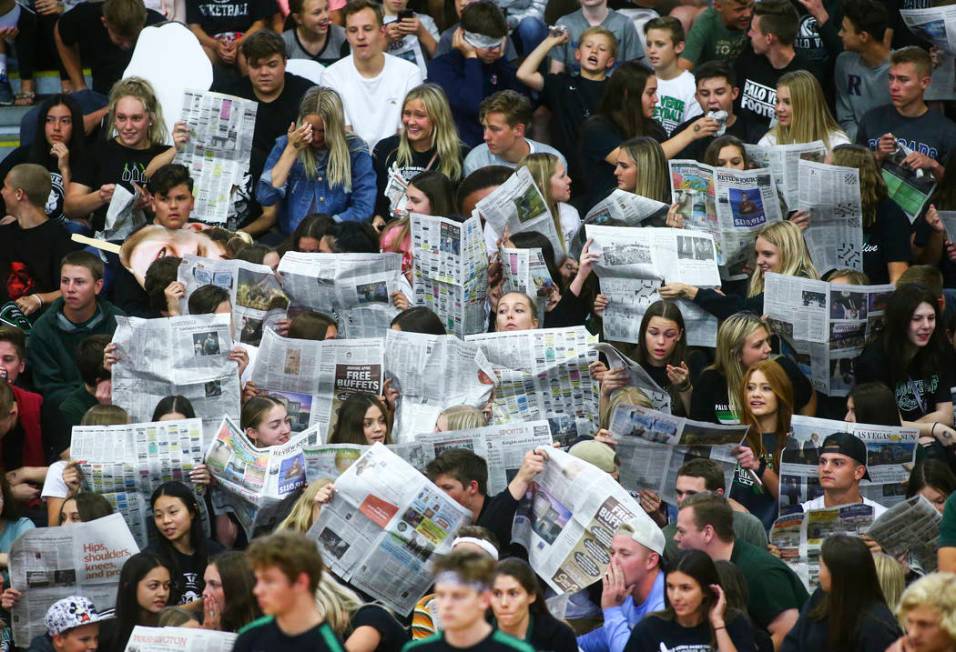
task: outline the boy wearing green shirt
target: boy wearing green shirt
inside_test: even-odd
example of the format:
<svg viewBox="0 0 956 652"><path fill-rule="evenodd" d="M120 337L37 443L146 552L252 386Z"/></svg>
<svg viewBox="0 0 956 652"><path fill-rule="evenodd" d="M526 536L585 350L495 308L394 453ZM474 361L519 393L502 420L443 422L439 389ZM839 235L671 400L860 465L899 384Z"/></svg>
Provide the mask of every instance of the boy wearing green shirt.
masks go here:
<svg viewBox="0 0 956 652"><path fill-rule="evenodd" d="M715 0L713 6L701 12L694 22L686 41L686 45L680 59L680 67L691 71L696 66L708 61L718 59L732 64L740 54L748 41L747 34L753 14L754 0Z"/></svg>

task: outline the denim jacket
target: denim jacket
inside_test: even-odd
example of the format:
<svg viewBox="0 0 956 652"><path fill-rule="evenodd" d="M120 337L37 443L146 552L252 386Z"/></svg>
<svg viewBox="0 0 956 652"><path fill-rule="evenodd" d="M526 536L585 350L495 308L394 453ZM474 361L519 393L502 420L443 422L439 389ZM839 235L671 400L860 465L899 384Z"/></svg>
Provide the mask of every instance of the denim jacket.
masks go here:
<svg viewBox="0 0 956 652"><path fill-rule="evenodd" d="M257 184L256 199L262 206L270 206L282 201L276 221L282 234L291 234L304 217L313 212L329 214L337 221L366 221L373 215L376 195L376 178L371 157L365 142L349 134L348 139L352 179L352 188L350 193L342 187L330 187L326 175L327 157L321 162L316 179L312 180L307 178L303 164L298 159L293 163L285 185L276 189L272 184L272 170L286 146L289 137L284 135L277 138L276 143L269 155L262 174Z"/></svg>

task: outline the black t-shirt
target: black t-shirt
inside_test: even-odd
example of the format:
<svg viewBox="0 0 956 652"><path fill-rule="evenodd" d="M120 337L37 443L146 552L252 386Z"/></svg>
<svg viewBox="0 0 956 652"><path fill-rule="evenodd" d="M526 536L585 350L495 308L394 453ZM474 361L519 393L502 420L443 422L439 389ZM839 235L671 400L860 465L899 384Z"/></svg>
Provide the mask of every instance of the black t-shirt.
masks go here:
<svg viewBox="0 0 956 652"><path fill-rule="evenodd" d="M545 74L542 92L542 103L551 109L550 131L553 146L565 155L571 168L569 173L573 178L579 169L577 158L573 154L577 151L578 137L581 126L596 110L606 88L607 80L597 81L566 73Z"/></svg>
<svg viewBox="0 0 956 652"><path fill-rule="evenodd" d="M934 371L914 377L908 377L904 380L894 381L893 371L883 348L883 339L879 338L865 347L861 355L856 359L854 367L856 383L879 381L894 390L897 404L901 417L905 421L914 421L936 410L937 404L953 401L950 389L953 384L953 355L947 354L945 360L934 361Z"/></svg>
<svg viewBox="0 0 956 652"><path fill-rule="evenodd" d="M14 150L0 162L0 184L14 166L25 163L37 163L45 167L50 174L52 186L50 195L44 207L44 211L52 222L64 222L63 207L66 190L63 186L63 180L54 157L47 157L42 161L31 160L30 153L31 145L24 145ZM0 215L7 215L5 203L0 196ZM71 151L71 158L77 158Z"/></svg>
<svg viewBox="0 0 956 652"><path fill-rule="evenodd" d="M376 630L379 634L381 639L376 648L376 652L401 652L402 647L411 639L408 632L388 611L377 605L366 605L359 608L352 616L351 625L352 631L362 626L367 626Z"/></svg>
<svg viewBox="0 0 956 652"><path fill-rule="evenodd" d="M395 134L378 142L373 151L373 166L376 174L377 182L376 214L387 218L391 209L391 203L384 194L389 180L389 171L396 161L400 139L399 135ZM441 161L434 147L424 152L418 152L411 148L411 164L398 170L403 178L408 181L420 173L429 170L439 170ZM460 163L462 163L469 150L465 143L460 142Z"/></svg>
<svg viewBox="0 0 956 652"><path fill-rule="evenodd" d="M635 624L623 652L710 652L715 649L711 643L713 635L709 621L706 616L702 622L694 627L684 627L674 620L668 620L652 614ZM752 625L742 616L738 615L725 622L727 632L738 651L749 651L754 649Z"/></svg>
<svg viewBox="0 0 956 652"><path fill-rule="evenodd" d="M206 542L207 554L205 559L200 559L199 554L186 555L169 546L178 566L178 576L172 578L174 589L178 596L178 604L186 604L201 598L204 587L204 573L209 559L225 550L224 546L208 538ZM166 555L158 544L151 544L148 549L160 555Z"/></svg>
<svg viewBox="0 0 956 652"><path fill-rule="evenodd" d="M736 72L740 93L735 106L735 115L741 120L761 126L766 133L775 114L776 92L777 83L781 76L788 72L812 68L799 52L795 56L788 65L780 69L774 68L765 56L756 55L751 48L747 48L736 61Z"/></svg>
<svg viewBox="0 0 956 652"><path fill-rule="evenodd" d="M429 637L412 641L405 646L404 652L533 652L534 648L527 643L512 637L494 628L488 636L472 646L464 648L452 646L445 640L444 632L440 631Z"/></svg>
<svg viewBox="0 0 956 652"><path fill-rule="evenodd" d="M863 230L864 242L863 270L872 284L884 284L890 282L887 264L891 262L909 262L911 258L910 243L911 226L908 219L900 207L889 198L885 198L877 205L877 219L872 226Z"/></svg>
<svg viewBox="0 0 956 652"><path fill-rule="evenodd" d="M270 18L277 10L274 0L218 0L207 2L200 0L186 0L186 22L190 24L197 24L209 35L214 37L221 34L243 33L256 21Z"/></svg>
<svg viewBox="0 0 956 652"><path fill-rule="evenodd" d="M15 300L25 295L49 292L59 289L59 269L62 258L68 253L78 248L70 239L70 234L59 224L48 220L37 226L24 231L17 222L0 227L0 271L3 275L3 285L0 289L0 297L2 301Z"/></svg>
<svg viewBox="0 0 956 652"><path fill-rule="evenodd" d="M533 615L529 624L529 629L524 640L539 652L577 652L578 648L575 632L565 623L556 619L548 613L542 615Z"/></svg>
<svg viewBox="0 0 956 652"><path fill-rule="evenodd" d="M900 10L905 9L923 9L932 7L937 4L931 0L885 0L889 18L889 28L893 30L892 49L898 49L912 45L916 45L928 50L931 44L913 34L902 18Z"/></svg>
<svg viewBox="0 0 956 652"><path fill-rule="evenodd" d="M726 128L725 134L736 137L746 144L756 144L767 130L762 124L751 121L743 120L738 117L733 124ZM692 159L702 162L707 148L716 137L708 136L693 141L674 158L679 159ZM701 116L696 116L677 126L672 134L672 137L690 127L694 121L699 120Z"/></svg>
<svg viewBox="0 0 956 652"><path fill-rule="evenodd" d="M267 616L252 622L241 629L233 647L233 652L345 652L344 646L328 624L324 622L298 635L290 636L282 632L273 617Z"/></svg>
<svg viewBox="0 0 956 652"><path fill-rule="evenodd" d="M781 652L800 652L806 650L812 650L816 652L839 652L831 648L829 640L829 627L828 618L817 619L810 615L825 596L821 589L817 589L803 607L797 622L787 635L781 647ZM884 652L902 633L896 620L885 602L879 601L870 604L859 618L856 631L857 645L853 648L854 652Z"/></svg>
<svg viewBox="0 0 956 652"><path fill-rule="evenodd" d="M145 171L147 166L155 156L168 150L170 146L163 144L153 145L143 149L130 149L112 139L98 142L91 153L83 158L74 171L73 182L87 186L91 191L95 191L105 184L122 184L128 191L133 191L133 182L145 187L147 182ZM93 230L103 230L108 203L93 213Z"/></svg>
<svg viewBox="0 0 956 652"><path fill-rule="evenodd" d="M751 470L737 466L730 490L729 497L742 504L749 512L760 520L768 531L779 514L778 501L763 484L757 482ZM773 433L763 433L761 438L765 453L759 455L760 461L767 465L767 468L776 469L775 454L778 444L777 435Z"/></svg>
<svg viewBox="0 0 956 652"><path fill-rule="evenodd" d="M70 46L79 45L82 64L91 68L92 78L92 90L107 95L115 82L121 79L126 68L130 62L133 49L124 50L112 42L102 21L102 3L79 3L61 16L57 23L60 35L65 45ZM161 13L147 9L146 25L153 25L167 20Z"/></svg>

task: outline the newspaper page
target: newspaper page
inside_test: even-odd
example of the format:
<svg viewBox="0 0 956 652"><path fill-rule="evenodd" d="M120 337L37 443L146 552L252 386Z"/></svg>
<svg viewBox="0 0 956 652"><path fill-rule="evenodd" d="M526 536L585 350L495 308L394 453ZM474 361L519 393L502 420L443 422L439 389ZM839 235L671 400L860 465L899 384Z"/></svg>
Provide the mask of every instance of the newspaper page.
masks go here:
<svg viewBox="0 0 956 652"><path fill-rule="evenodd" d="M439 414L447 408L464 404L483 410L490 399L494 386L495 370L478 344L463 341L452 335L434 335L388 330L385 339L385 369L392 388L399 392L396 421L393 425L393 440L400 443L414 440L415 434L434 431Z"/></svg>
<svg viewBox="0 0 956 652"><path fill-rule="evenodd" d="M910 567L916 566L925 573L934 572L937 568L937 552L939 540L939 529L942 516L926 498L920 495L916 495L893 506L876 519L866 533L880 545L884 552L896 558L905 554L910 561Z"/></svg>
<svg viewBox="0 0 956 652"><path fill-rule="evenodd" d="M192 485L189 476L191 470L203 463L204 447L202 419L195 419L107 426L77 426L73 428L70 449L72 459L81 460L84 488L105 496L115 506L134 502L130 509L120 509L140 548L148 544L140 499L146 499L162 483L175 480L183 483L200 493L199 488ZM132 498L131 494L139 494L140 498Z"/></svg>
<svg viewBox="0 0 956 652"><path fill-rule="evenodd" d="M189 127L189 139L182 151L177 153L175 162L187 166L194 181L195 204L190 218L212 224L225 224L229 215L234 187L240 186L249 167L258 102L202 90L185 90L181 118Z"/></svg>
<svg viewBox="0 0 956 652"><path fill-rule="evenodd" d="M186 254L178 269L177 280L185 286L185 294L181 301L181 314L187 314L188 299L197 288L211 284L221 287L230 293L233 321L237 328L240 342L258 347L266 325L285 318L290 300L283 291L276 276L269 267L239 260L215 260Z"/></svg>
<svg viewBox="0 0 956 652"><path fill-rule="evenodd" d="M462 336L486 331L488 316L486 302L488 291L488 257L485 246L480 219L474 216L463 222L442 217L428 216L415 213L410 216L413 264L415 304L429 307L441 318L447 332Z"/></svg>
<svg viewBox="0 0 956 652"><path fill-rule="evenodd" d="M640 226L647 220L652 217L666 216L668 205L658 201L619 189L614 189L608 196L597 203L587 214L584 221L588 224L622 226Z"/></svg>
<svg viewBox="0 0 956 652"><path fill-rule="evenodd" d="M774 522L769 535L769 542L779 548L781 559L791 567L811 594L819 585L819 569L820 553L823 542L827 537L838 534L863 535L873 522L873 507L863 504L854 504L828 509L814 510L782 516Z"/></svg>
<svg viewBox="0 0 956 652"><path fill-rule="evenodd" d="M595 347L598 352L605 355L610 369L627 368L629 376L628 385L635 387L643 392L650 400L654 409L670 415L671 409L671 399L670 394L659 386L641 365L623 354L615 347L608 343L600 343Z"/></svg>
<svg viewBox="0 0 956 652"><path fill-rule="evenodd" d="M888 197L894 201L906 214L911 224L922 215L931 200L936 189L936 180L933 174L927 170L919 169L913 169L903 164L903 160L910 154L912 150L898 142L896 152L886 157L883 162L881 169L881 175L887 187Z"/></svg>
<svg viewBox="0 0 956 652"><path fill-rule="evenodd" d="M44 619L49 606L62 598L78 594L90 598L100 611L111 609L115 604L120 571L127 559L137 553L139 549L121 515L115 513L102 518L68 527L48 527L29 530L14 541L9 553L10 585L21 592L22 596L12 610L12 627L15 644L26 649L34 637L47 632Z"/></svg>
<svg viewBox="0 0 956 652"><path fill-rule="evenodd" d="M689 420L639 406L618 406L612 414L609 429L618 441L617 451L621 466L621 484L628 490L650 489L666 501L676 505L675 489L678 469L693 458L711 459L722 467L727 488L731 485L737 462L734 452L746 436L747 426L736 425L728 426Z"/></svg>
<svg viewBox="0 0 956 652"><path fill-rule="evenodd" d="M915 36L927 41L944 51L951 54L956 54L956 5L912 9L901 9L900 14L905 24Z"/></svg>
<svg viewBox="0 0 956 652"><path fill-rule="evenodd" d="M146 223L146 219L142 209L135 208L135 203L142 193L137 189L131 193L122 183L116 183L108 206L104 226L104 230L96 233L96 237L103 240L120 241L125 240L128 236Z"/></svg>
<svg viewBox="0 0 956 652"><path fill-rule="evenodd" d="M770 272L765 275L764 310L775 332L792 344L797 352L797 362L816 390L829 396L846 396L855 383L854 364L865 344L882 329L886 303L894 288L893 284L862 286L830 283Z"/></svg>
<svg viewBox="0 0 956 652"><path fill-rule="evenodd" d="M225 417L206 454L206 463L212 476L218 481L212 492L213 509L219 514L232 511L250 539L256 526L269 518L278 504L284 497L305 485L305 461L302 448L310 437L307 433L296 434L287 442L265 448L256 448L230 417Z"/></svg>
<svg viewBox="0 0 956 652"><path fill-rule="evenodd" d="M788 211L796 211L799 203L799 161L804 160L822 163L826 156L827 150L824 142L818 140L811 143L767 146L745 145L746 153L758 168L771 168L780 193L783 198Z"/></svg>
<svg viewBox="0 0 956 652"><path fill-rule="evenodd" d="M956 211L937 211L937 213L944 226L946 239L952 242L956 242Z"/></svg>
<svg viewBox="0 0 956 652"><path fill-rule="evenodd" d="M409 464L379 442L369 449L338 478L333 498L323 509L307 535L317 541L325 561L333 574L401 614L408 614L432 584L431 562L433 557L447 554L458 530L470 522L471 514Z"/></svg>
<svg viewBox="0 0 956 652"><path fill-rule="evenodd" d="M306 483L310 484L317 480L328 480L333 482L367 451L372 446L355 444L331 444L307 443L302 447L305 459ZM390 444L386 447L415 468L424 473L426 465L434 458L432 447L416 441L397 444Z"/></svg>
<svg viewBox="0 0 956 652"><path fill-rule="evenodd" d="M528 169L523 167L516 170L508 180L477 203L475 210L481 215L496 235L501 238L507 226L512 235L526 231L536 231L546 236L552 245L556 259L555 263L560 263L567 253L556 228L554 219L541 192L535 183Z"/></svg>
<svg viewBox="0 0 956 652"><path fill-rule="evenodd" d="M290 252L283 256L277 270L284 290L292 303L291 317L295 308L311 309L334 316L337 320L340 337L347 338L381 337L399 311L392 304L391 296L407 285L401 270L401 253L366 254L362 253L326 254Z"/></svg>
<svg viewBox="0 0 956 652"><path fill-rule="evenodd" d="M466 340L479 346L493 367L496 378L493 408L493 423L501 424L513 421L531 421L564 416L567 420L560 428L552 428L553 433L573 428L577 435L592 434L598 419L599 385L590 377L589 364L597 359L597 338L581 326L567 328L540 329L469 336Z"/></svg>
<svg viewBox="0 0 956 652"><path fill-rule="evenodd" d="M863 259L862 209L859 169L801 160L799 164L799 191L798 208L810 212L810 224L804 233L804 238L817 271L822 274L834 269L848 268L862 271Z"/></svg>
<svg viewBox="0 0 956 652"><path fill-rule="evenodd" d="M669 162L673 201L679 205L685 228L712 234L716 246L718 266L724 268L729 279L743 275L741 269L750 259L757 232L768 224L783 220L773 171L768 168L749 170L738 170L711 167L692 160L673 160Z"/></svg>
<svg viewBox="0 0 956 652"><path fill-rule="evenodd" d="M199 627L155 627L135 626L125 649L126 652L231 652L237 637L236 633L203 629Z"/></svg>
<svg viewBox="0 0 956 652"><path fill-rule="evenodd" d="M781 514L799 510L801 504L823 495L818 476L820 449L826 437L833 433L845 432L852 433L865 443L867 450L867 469L871 479L861 481L860 490L862 495L884 506L888 507L901 501L905 483L910 475L906 465L914 463L916 453L918 433L916 429L844 422L796 415L791 419L792 431L786 442L781 461L779 502Z"/></svg>
<svg viewBox="0 0 956 652"><path fill-rule="evenodd" d="M646 521L649 528L657 527L632 496L606 472L559 449L548 450L548 458L543 471L537 476L530 492L520 504L515 517L512 540L528 550L531 567L558 594L573 593L599 581L610 560L609 552L614 533L622 523L633 520Z"/></svg>
<svg viewBox="0 0 956 652"><path fill-rule="evenodd" d="M316 425L325 440L334 427L339 406L352 394L361 393L378 396L382 394L384 362L384 347L382 338L315 341L282 337L270 328L263 336L251 377L259 393L276 397L286 403L293 431L299 432Z"/></svg>
<svg viewBox="0 0 956 652"><path fill-rule="evenodd" d="M537 320L543 324L549 299L553 293L560 291L552 278L545 261L542 249L538 248L516 249L500 247L499 252L503 277L501 296L510 292L521 292L534 299L537 306Z"/></svg>
<svg viewBox="0 0 956 652"><path fill-rule="evenodd" d="M612 341L636 343L642 318L648 307L660 298L659 287L666 281L682 282L701 287L717 288L721 284L716 258L713 236L707 233L682 229L614 227L595 225L585 225L586 235L593 240L591 251L601 255L594 268L600 280L601 291L609 300L603 319L604 338ZM684 316L689 345L712 347L716 345L717 319L691 302L680 299L678 304Z"/></svg>
<svg viewBox="0 0 956 652"><path fill-rule="evenodd" d="M227 357L234 345L231 333L231 314L207 314L155 319L116 317L117 325L112 342L117 345L119 361L112 368L112 403L126 409L134 422L147 422L152 416L155 406L163 397L177 394L187 397L206 427L215 427L225 414L238 420L240 407L240 380L236 363Z"/></svg>

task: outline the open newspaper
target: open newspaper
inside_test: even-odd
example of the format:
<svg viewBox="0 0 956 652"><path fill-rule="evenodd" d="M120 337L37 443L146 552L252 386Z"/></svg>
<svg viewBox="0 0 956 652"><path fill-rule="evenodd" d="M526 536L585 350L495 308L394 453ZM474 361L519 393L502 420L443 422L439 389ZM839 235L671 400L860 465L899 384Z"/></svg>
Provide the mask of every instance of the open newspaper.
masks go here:
<svg viewBox="0 0 956 652"><path fill-rule="evenodd" d="M278 279L269 267L239 260L215 260L186 254L178 269L178 280L187 288L181 303L181 314L187 314L186 306L189 298L195 290L204 285L211 284L221 287L230 293L233 321L239 334L239 341L245 344L259 346L265 326L285 317L290 302L281 287Z"/></svg>
<svg viewBox="0 0 956 652"><path fill-rule="evenodd" d="M317 425L325 441L334 427L339 406L352 394L363 393L377 396L382 394L384 359L383 339L378 338L316 341L283 337L268 329L262 339L251 378L259 393L277 397L285 402L292 422L292 430L298 432Z"/></svg>
<svg viewBox="0 0 956 652"><path fill-rule="evenodd" d="M648 307L660 299L659 288L665 282L681 282L700 287L715 288L721 285L713 237L708 233L682 229L618 227L586 225L586 236L593 240L591 251L601 255L594 268L600 280L601 292L609 299L603 318L604 338L614 341L636 343L642 318ZM691 302L680 300L678 304L684 318L689 345L712 347L716 345L717 319Z"/></svg>
<svg viewBox="0 0 956 652"><path fill-rule="evenodd" d="M884 159L881 168L882 177L887 187L888 197L896 203L904 212L911 223L920 217L932 198L936 189L936 179L930 171L922 169L914 169L903 165L903 160L913 151L898 142L896 151Z"/></svg>
<svg viewBox="0 0 956 652"><path fill-rule="evenodd" d="M491 397L495 375L494 369L477 343L465 342L452 335L434 335L388 330L385 339L385 368L392 387L399 392L396 421L393 425L393 440L399 442L413 441L415 434L433 431L441 410L458 405L468 405L481 409L486 406Z"/></svg>
<svg viewBox="0 0 956 652"><path fill-rule="evenodd" d="M265 448L256 448L233 421L226 416L222 421L219 429L206 454L206 463L212 476L216 478L217 483L212 492L213 507L217 514L232 511L250 539L256 527L264 523L274 515L275 508L282 499L305 484L305 462L302 449L310 437L309 433L294 435L288 442Z"/></svg>
<svg viewBox="0 0 956 652"><path fill-rule="evenodd" d="M846 432L853 434L865 443L867 451L867 469L871 480L862 480L860 486L862 495L884 506L889 506L903 500L904 484L910 475L905 465L915 462L918 433L916 429L843 422L795 415L792 420L792 432L785 442L780 470L780 491L779 495L780 513L801 510L801 504L824 494L819 482L818 469L820 449L826 437L833 433Z"/></svg>
<svg viewBox="0 0 956 652"><path fill-rule="evenodd" d="M876 519L866 533L880 545L884 552L896 558L906 554L911 567L917 567L925 573L934 572L937 568L937 551L939 540L939 529L942 516L926 498L918 494L893 506Z"/></svg>
<svg viewBox="0 0 956 652"><path fill-rule="evenodd" d="M249 167L258 102L202 90L185 90L183 97L182 120L186 122L190 133L186 146L176 155L175 162L187 166L194 181L195 204L191 214L192 219L214 224L226 223L230 211L233 188L242 185L244 176Z"/></svg>
<svg viewBox="0 0 956 652"><path fill-rule="evenodd" d="M610 548L614 534L622 523L633 520L647 520L648 527L657 527L630 494L608 474L587 462L558 449L550 449L544 471L537 476L529 494L520 504L515 517L512 540L527 549L532 568L558 594L577 592L600 580L610 560Z"/></svg>
<svg viewBox="0 0 956 652"><path fill-rule="evenodd" d="M210 630L194 627L154 627L136 626L133 630L124 652L231 652L237 637L237 633Z"/></svg>
<svg viewBox="0 0 956 652"><path fill-rule="evenodd" d="M905 24L914 35L929 42L950 54L956 54L956 5L910 9L901 9L900 14Z"/></svg>
<svg viewBox="0 0 956 652"><path fill-rule="evenodd" d="M470 521L471 514L413 467L378 442L368 450L338 478L333 498L324 508L307 534L318 542L324 561L335 575L401 614L409 614L432 583L431 563L434 556L448 554L457 531Z"/></svg>
<svg viewBox="0 0 956 652"><path fill-rule="evenodd" d="M139 506L162 483L175 480L192 487L189 475L191 470L203 463L204 447L202 419L197 419L105 426L77 426L73 428L70 449L72 459L81 460L84 489L104 495L115 505L134 501L133 509L120 510L140 547L145 547L148 541L144 510ZM111 496L113 494L126 494L126 496Z"/></svg>
<svg viewBox="0 0 956 652"><path fill-rule="evenodd" d="M779 549L781 559L790 566L811 593L815 590L819 582L819 569L820 551L824 540L831 535L840 534L862 535L873 522L873 507L859 503L830 509L814 510L782 516L775 521L770 532L769 541Z"/></svg>
<svg viewBox="0 0 956 652"><path fill-rule="evenodd" d="M278 268L283 288L291 300L294 307L310 309L336 316L340 337L349 338L379 337L388 329L390 322L399 312L392 304L392 295L407 286L401 271L401 254L393 253L370 254L360 253L326 254L287 252L282 258Z"/></svg>
<svg viewBox="0 0 956 652"><path fill-rule="evenodd" d="M240 407L240 381L236 363L227 357L234 345L231 333L231 316L227 314L206 314L157 319L116 317L117 326L112 340L117 346L119 359L112 369L112 402L126 410L134 422L147 422L151 418L156 405L162 398L171 395L182 395L188 398L207 428L212 427L226 414L238 419Z"/></svg>
<svg viewBox="0 0 956 652"><path fill-rule="evenodd" d="M863 259L862 208L860 190L859 169L801 160L799 164L799 192L798 209L810 212L810 224L804 233L804 238L817 271L822 274L834 269L848 268L862 271Z"/></svg>
<svg viewBox="0 0 956 652"><path fill-rule="evenodd" d="M146 219L142 209L135 207L135 202L140 196L140 191L130 192L124 184L116 183L107 211L104 226L104 230L96 233L97 239L119 241L125 240L128 236L146 223Z"/></svg>
<svg viewBox="0 0 956 652"><path fill-rule="evenodd" d="M549 299L555 291L559 291L545 261L542 249L538 248L516 249L499 247L499 257L501 262L503 281L501 292L502 296L510 292L521 292L534 299L537 306L537 320L543 325Z"/></svg>
<svg viewBox="0 0 956 652"><path fill-rule="evenodd" d="M432 309L444 323L447 332L461 336L487 331L488 257L485 248L480 219L474 216L462 222L446 218L412 213L410 218L413 261L415 303Z"/></svg>
<svg viewBox="0 0 956 652"><path fill-rule="evenodd" d="M811 143L767 146L745 145L747 156L760 168L768 168L772 170L775 181L789 211L797 210L799 202L799 161L805 160L823 163L827 152L825 144L818 140Z"/></svg>
<svg viewBox="0 0 956 652"><path fill-rule="evenodd" d="M664 203L630 192L615 188L608 196L597 203L587 214L584 222L588 224L622 226L639 226L650 218L666 218L666 214L669 207Z"/></svg>
<svg viewBox="0 0 956 652"><path fill-rule="evenodd" d="M635 387L643 392L651 402L654 409L669 414L671 413L671 398L669 393L660 387L640 364L627 357L611 344L607 343L600 343L595 347L598 352L605 355L609 369L626 368L629 376L628 385Z"/></svg>
<svg viewBox="0 0 956 652"><path fill-rule="evenodd" d="M14 641L18 647L27 648L34 637L47 631L44 619L50 605L63 598L78 594L90 598L100 611L111 609L115 603L120 572L127 559L137 553L139 549L121 515L115 514L69 527L52 527L31 529L23 534L13 543L9 553L10 585L23 594L12 610L12 626Z"/></svg>
<svg viewBox="0 0 956 652"><path fill-rule="evenodd" d="M724 269L726 278L746 277L741 268L750 260L757 232L768 224L781 221L782 217L776 182L772 169L738 170L712 167L693 160L670 160L669 164L673 201L677 203L686 229L712 234L715 243L717 264Z"/></svg>
<svg viewBox="0 0 956 652"><path fill-rule="evenodd" d="M621 485L630 490L650 489L666 501L676 505L675 489L678 469L693 458L706 458L717 462L723 471L727 488L731 485L737 462L735 452L747 433L747 426L729 426L693 421L638 406L618 406L612 414L609 429L618 441L617 451L621 466Z"/></svg>
<svg viewBox="0 0 956 652"><path fill-rule="evenodd" d="M894 288L892 284L869 286L860 286L830 283L774 273L766 273L765 279L764 310L776 332L793 345L797 352L797 362L817 390L829 396L846 396L855 383L854 365L866 342L881 330L886 303Z"/></svg>
<svg viewBox="0 0 956 652"><path fill-rule="evenodd" d="M541 192L535 183L529 170L523 167L516 170L507 181L477 203L475 210L484 218L487 224L498 238L502 237L506 226L513 235L525 231L536 231L546 236L554 248L555 263L560 264L567 252L561 241L554 219Z"/></svg>
<svg viewBox="0 0 956 652"><path fill-rule="evenodd" d="M493 422L500 424L515 421L531 421L561 416L569 420L560 428L552 428L553 433L573 428L577 435L591 434L598 419L598 383L591 378L588 365L597 359L597 337L592 335L582 326L573 327L506 332L470 336L465 340L479 346L494 369L497 379L493 407Z"/></svg>

